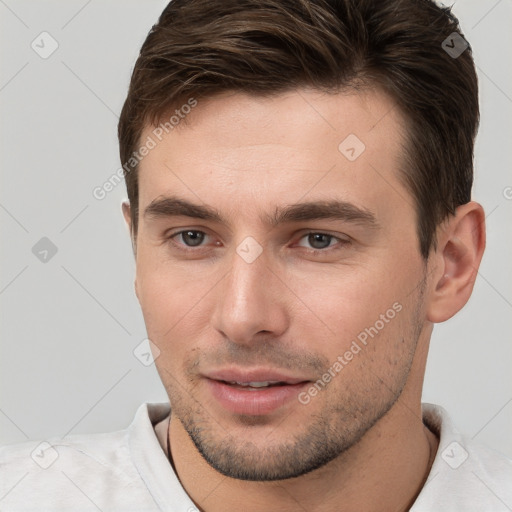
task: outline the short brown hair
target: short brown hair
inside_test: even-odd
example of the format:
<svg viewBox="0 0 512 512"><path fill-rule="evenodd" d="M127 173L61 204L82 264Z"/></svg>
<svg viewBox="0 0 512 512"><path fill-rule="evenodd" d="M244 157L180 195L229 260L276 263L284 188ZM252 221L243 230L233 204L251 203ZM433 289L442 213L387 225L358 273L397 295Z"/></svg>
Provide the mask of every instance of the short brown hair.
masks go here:
<svg viewBox="0 0 512 512"><path fill-rule="evenodd" d="M173 0L165 9L145 40L134 68L128 94L120 116L119 128L120 156L123 163L134 161L131 166L124 165L128 195L132 208L132 233L137 234L138 200L137 164L132 157L139 145L142 131L150 123L156 126L169 111L191 96L198 99L226 91L243 92L258 95L271 95L306 86L328 92L337 92L354 85L379 87L391 96L407 121L407 137L400 177L414 199L417 215L417 229L421 254L426 258L435 242L436 227L459 206L470 201L473 176L473 147L479 120L477 77L469 45L459 56L450 55L442 43L448 39L450 48L454 46L453 32L460 33L459 24L449 8L437 6L432 0ZM457 41L467 45L461 35L455 35Z"/></svg>

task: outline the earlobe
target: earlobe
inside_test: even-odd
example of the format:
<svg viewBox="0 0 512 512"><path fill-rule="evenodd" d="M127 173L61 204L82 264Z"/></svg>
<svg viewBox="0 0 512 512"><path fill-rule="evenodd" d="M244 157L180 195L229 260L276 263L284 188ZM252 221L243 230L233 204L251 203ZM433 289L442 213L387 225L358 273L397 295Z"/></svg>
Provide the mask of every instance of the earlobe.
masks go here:
<svg viewBox="0 0 512 512"><path fill-rule="evenodd" d="M457 208L456 214L448 220L438 234L438 245L435 256L436 264L439 268L436 275L428 305L427 317L429 321L436 323L442 322L452 317L466 304L472 292L485 247L485 215L482 206L475 202L470 202Z"/></svg>

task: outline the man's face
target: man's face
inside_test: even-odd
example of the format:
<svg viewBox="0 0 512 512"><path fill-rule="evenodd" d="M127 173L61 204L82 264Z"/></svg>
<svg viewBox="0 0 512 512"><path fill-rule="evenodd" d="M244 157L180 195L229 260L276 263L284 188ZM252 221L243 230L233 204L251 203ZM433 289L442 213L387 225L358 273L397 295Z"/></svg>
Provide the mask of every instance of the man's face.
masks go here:
<svg viewBox="0 0 512 512"><path fill-rule="evenodd" d="M238 94L226 94L198 103L185 122L157 139L149 126L141 140L150 136L158 142L140 164L136 286L149 337L161 352L155 363L170 397L173 421L179 420L205 459L217 470L234 478L268 480L299 476L326 463L356 443L395 403L406 383L424 320L423 297L425 266L419 252L413 199L398 179L404 121L386 96L377 92L329 95L303 90L265 99ZM199 211L183 210L184 201L218 214L202 219ZM333 216L324 215L330 206Z"/></svg>

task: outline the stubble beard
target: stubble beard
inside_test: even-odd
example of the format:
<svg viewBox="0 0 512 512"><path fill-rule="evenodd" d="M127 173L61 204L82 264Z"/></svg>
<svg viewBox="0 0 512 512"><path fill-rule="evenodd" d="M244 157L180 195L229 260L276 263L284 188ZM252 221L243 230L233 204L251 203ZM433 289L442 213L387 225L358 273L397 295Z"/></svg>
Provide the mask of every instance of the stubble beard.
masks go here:
<svg viewBox="0 0 512 512"><path fill-rule="evenodd" d="M267 420L244 416L237 417L236 436L225 430L197 400L184 398L183 389L168 389L171 400L173 416L179 420L198 451L210 466L222 474L235 479L255 481L273 481L299 477L322 467L341 456L358 443L365 434L388 413L399 399L409 376L417 344L423 328L420 311L425 281L419 284L419 291L409 316L408 331L405 336L394 340L380 338L374 343L394 343L399 366L387 366L394 370L388 374L377 375L368 365L363 364L359 367L364 374L356 383L348 380L338 387L338 392L325 397L325 404L321 410L311 414L306 405L297 404L287 417L273 424ZM265 433L257 444L247 440L254 429L266 427ZM294 433L285 432L279 437L279 428L286 424L293 425L298 430ZM330 390L333 382L319 393L319 398ZM248 428L247 436L238 434ZM298 407L299 414L297 418L293 417Z"/></svg>

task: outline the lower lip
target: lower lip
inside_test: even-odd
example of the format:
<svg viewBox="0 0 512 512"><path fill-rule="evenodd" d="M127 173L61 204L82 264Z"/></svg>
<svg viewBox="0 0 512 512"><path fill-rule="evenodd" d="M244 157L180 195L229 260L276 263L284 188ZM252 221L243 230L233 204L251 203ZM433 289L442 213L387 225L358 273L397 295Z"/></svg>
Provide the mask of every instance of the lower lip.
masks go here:
<svg viewBox="0 0 512 512"><path fill-rule="evenodd" d="M272 386L265 388L256 388L246 389L239 387L232 386L221 381L206 379L208 385L211 392L218 402L226 409L232 413L246 415L265 415L273 412L292 400L296 399L302 388L306 386L307 382L286 385Z"/></svg>

